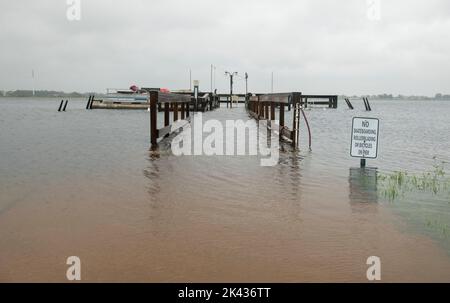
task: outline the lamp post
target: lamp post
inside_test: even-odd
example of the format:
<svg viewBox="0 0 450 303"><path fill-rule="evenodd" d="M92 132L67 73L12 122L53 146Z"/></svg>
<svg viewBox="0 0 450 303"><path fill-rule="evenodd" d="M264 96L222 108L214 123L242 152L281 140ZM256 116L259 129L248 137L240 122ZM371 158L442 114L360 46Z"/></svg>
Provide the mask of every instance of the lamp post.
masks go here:
<svg viewBox="0 0 450 303"><path fill-rule="evenodd" d="M232 108L232 103L233 87L233 77L238 75L238 73L236 72L230 72L226 71L225 74L226 76L227 74L230 78L230 99L229 97L230 103L230 108ZM228 101L227 103L227 108L228 106Z"/></svg>

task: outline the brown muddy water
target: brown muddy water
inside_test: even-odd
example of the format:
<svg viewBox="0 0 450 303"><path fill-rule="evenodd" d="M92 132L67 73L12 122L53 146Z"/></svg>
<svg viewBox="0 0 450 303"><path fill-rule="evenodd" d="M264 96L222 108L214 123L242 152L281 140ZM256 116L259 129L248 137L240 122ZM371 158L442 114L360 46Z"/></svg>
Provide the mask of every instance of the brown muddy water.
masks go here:
<svg viewBox="0 0 450 303"><path fill-rule="evenodd" d="M435 281L450 282L450 247L447 235L426 227L425 220L436 215L445 220L450 218L450 200L446 197L424 197L397 202L387 202L378 190L375 170L360 171L358 160L349 156L351 121L352 116L371 116L380 118L380 157L367 163L382 173L398 170L421 171L431 168L434 156L445 161L450 161L450 102L413 102L373 101L370 115L362 111L363 104L356 104L357 110L349 112L341 102L338 110L313 109L307 112L313 130L313 150L308 152L303 126L300 152L281 151L278 166L261 167L259 156L173 156L166 145L157 157L149 152L149 114L145 111L107 110L84 111L85 100L70 101L67 113L57 113L59 100L4 99L0 100L0 281L66 282L67 256L79 256L82 264L82 281L203 282L366 282L367 258L374 255L381 258L383 282ZM203 119L248 119L243 106L231 109L222 108L205 114ZM363 182L362 173L369 177L370 182Z"/></svg>

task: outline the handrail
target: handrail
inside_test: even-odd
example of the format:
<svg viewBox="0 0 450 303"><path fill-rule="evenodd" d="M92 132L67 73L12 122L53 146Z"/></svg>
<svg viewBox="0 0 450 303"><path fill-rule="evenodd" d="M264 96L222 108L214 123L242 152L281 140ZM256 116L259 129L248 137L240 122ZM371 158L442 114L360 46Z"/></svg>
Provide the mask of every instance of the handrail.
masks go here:
<svg viewBox="0 0 450 303"><path fill-rule="evenodd" d="M191 97L186 95L172 93L168 93L155 91L150 91L150 99L157 97L157 103L188 103L191 101Z"/></svg>
<svg viewBox="0 0 450 303"><path fill-rule="evenodd" d="M181 120L190 120L190 108L191 96L169 93L165 93L157 91L150 91L149 101L150 109L150 129L151 145L152 149L157 147L159 138L169 136L173 132L180 128L181 126L176 129L173 129L170 119L169 111L173 110L173 122L179 121L178 116L179 109L181 114ZM157 126L158 108L158 104L161 104L164 103L164 127L159 130Z"/></svg>

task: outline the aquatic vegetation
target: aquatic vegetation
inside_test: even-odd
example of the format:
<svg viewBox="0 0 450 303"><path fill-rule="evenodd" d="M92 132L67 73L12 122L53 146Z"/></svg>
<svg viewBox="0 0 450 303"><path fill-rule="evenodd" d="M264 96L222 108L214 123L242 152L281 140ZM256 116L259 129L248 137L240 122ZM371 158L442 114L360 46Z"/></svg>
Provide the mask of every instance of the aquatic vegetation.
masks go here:
<svg viewBox="0 0 450 303"><path fill-rule="evenodd" d="M426 227L434 230L440 232L442 236L447 237L450 231L450 226L446 223L439 219L427 219L426 222Z"/></svg>
<svg viewBox="0 0 450 303"><path fill-rule="evenodd" d="M404 171L397 171L387 174L378 174L378 182L382 191L383 195L391 201L404 196L406 193L415 191L428 192L434 195L441 193L449 195L450 193L450 178L445 170L445 161L437 162L435 158L435 163L433 166L433 170L418 175L409 173Z"/></svg>
<svg viewBox="0 0 450 303"><path fill-rule="evenodd" d="M443 161L438 162L434 157L435 162L431 170L418 174L414 174L403 171L397 171L385 174L378 174L377 181L379 192L386 199L391 203L402 204L401 208L406 209L414 208L419 210L416 218L425 225L426 229L436 234L441 238L448 238L450 235L450 228L448 215L447 211L441 212L449 207L450 201L450 176L446 171L445 166L447 163Z"/></svg>

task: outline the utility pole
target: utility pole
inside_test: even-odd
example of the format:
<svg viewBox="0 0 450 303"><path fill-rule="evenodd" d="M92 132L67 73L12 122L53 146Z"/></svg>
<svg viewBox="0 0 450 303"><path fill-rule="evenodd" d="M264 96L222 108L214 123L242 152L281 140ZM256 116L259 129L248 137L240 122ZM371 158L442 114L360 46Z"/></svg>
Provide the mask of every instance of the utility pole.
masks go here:
<svg viewBox="0 0 450 303"><path fill-rule="evenodd" d="M189 77L190 81L189 79L190 85L190 91L192 91L192 73L190 68L189 71Z"/></svg>
<svg viewBox="0 0 450 303"><path fill-rule="evenodd" d="M245 94L245 103L247 104L245 104L247 108L248 100L248 74L249 73L245 72L245 83L246 87L245 89L246 93Z"/></svg>
<svg viewBox="0 0 450 303"><path fill-rule="evenodd" d="M232 108L232 103L233 87L233 77L239 73L235 72L230 72L227 71L226 70L225 75L229 75L230 77L230 108ZM227 102L227 106L228 108L228 104Z"/></svg>
<svg viewBox="0 0 450 303"><path fill-rule="evenodd" d="M271 78L271 93L273 93L273 86L274 78L274 74L272 71Z"/></svg>
<svg viewBox="0 0 450 303"><path fill-rule="evenodd" d="M34 97L35 95L35 76L34 69L32 69L32 76L31 74L32 78L32 93Z"/></svg>
<svg viewBox="0 0 450 303"><path fill-rule="evenodd" d="M213 66L213 82L214 92L216 89L216 66Z"/></svg>
<svg viewBox="0 0 450 303"><path fill-rule="evenodd" d="M211 64L210 77L210 82L211 90L210 90L212 94L213 92L213 64Z"/></svg>
<svg viewBox="0 0 450 303"><path fill-rule="evenodd" d="M246 88L246 96L248 93L248 74L249 73L245 72L245 76Z"/></svg>

